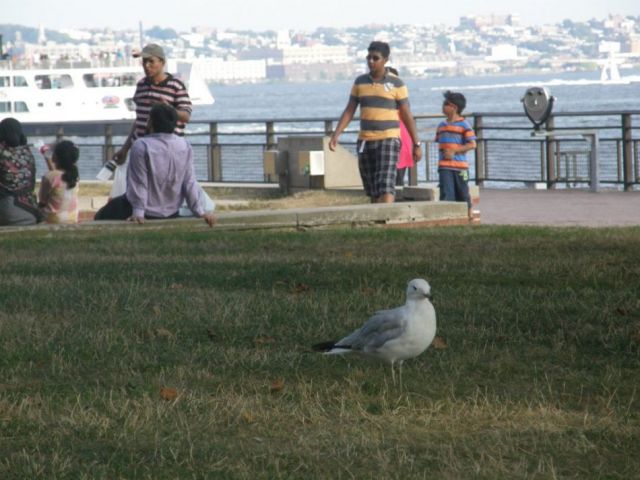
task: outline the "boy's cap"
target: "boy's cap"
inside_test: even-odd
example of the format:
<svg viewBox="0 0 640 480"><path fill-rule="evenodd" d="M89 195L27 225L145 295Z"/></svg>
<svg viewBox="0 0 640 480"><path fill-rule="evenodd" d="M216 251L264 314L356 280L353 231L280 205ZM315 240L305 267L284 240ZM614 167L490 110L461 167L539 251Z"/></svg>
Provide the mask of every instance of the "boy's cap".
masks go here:
<svg viewBox="0 0 640 480"><path fill-rule="evenodd" d="M165 60L165 56L164 51L160 45L154 44L147 44L142 50L141 52L134 52L133 55L135 57L141 57L145 59L152 57L156 57L162 59L160 60Z"/></svg>

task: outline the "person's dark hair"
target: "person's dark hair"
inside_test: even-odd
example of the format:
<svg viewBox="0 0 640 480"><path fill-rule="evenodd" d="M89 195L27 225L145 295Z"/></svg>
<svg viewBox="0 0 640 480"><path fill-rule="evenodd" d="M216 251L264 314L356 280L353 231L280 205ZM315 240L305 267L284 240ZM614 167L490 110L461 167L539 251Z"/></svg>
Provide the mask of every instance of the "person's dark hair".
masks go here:
<svg viewBox="0 0 640 480"><path fill-rule="evenodd" d="M445 101L450 103L456 106L458 111L458 114L462 113L466 106L466 99L463 94L457 92L447 91L443 94Z"/></svg>
<svg viewBox="0 0 640 480"><path fill-rule="evenodd" d="M79 157L79 150L74 143L68 140L62 140L55 145L54 149L55 163L58 168L63 171L62 179L67 183L68 189L73 189L76 185L79 178L79 172L76 164Z"/></svg>
<svg viewBox="0 0 640 480"><path fill-rule="evenodd" d="M399 73L397 69L393 67L386 67L386 70L390 73L396 76L399 76Z"/></svg>
<svg viewBox="0 0 640 480"><path fill-rule="evenodd" d="M372 41L368 48L368 52L379 52L385 59L390 57L390 47L388 43L379 41Z"/></svg>
<svg viewBox="0 0 640 480"><path fill-rule="evenodd" d="M173 133L177 123L178 117L175 108L166 104L156 104L152 106L150 113L149 121L154 133Z"/></svg>
<svg viewBox="0 0 640 480"><path fill-rule="evenodd" d="M27 139L23 132L21 124L17 119L10 117L3 119L0 123L0 142L1 142L10 147L22 146L27 144Z"/></svg>

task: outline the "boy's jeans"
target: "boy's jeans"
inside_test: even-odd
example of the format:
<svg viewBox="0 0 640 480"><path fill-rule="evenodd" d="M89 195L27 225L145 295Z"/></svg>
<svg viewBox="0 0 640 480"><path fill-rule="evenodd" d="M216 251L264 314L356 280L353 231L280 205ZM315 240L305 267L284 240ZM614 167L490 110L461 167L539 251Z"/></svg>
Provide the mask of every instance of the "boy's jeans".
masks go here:
<svg viewBox="0 0 640 480"><path fill-rule="evenodd" d="M471 200L468 185L468 170L461 171L446 169L441 169L438 171L439 175L440 201L463 201L467 203L468 208L471 208Z"/></svg>

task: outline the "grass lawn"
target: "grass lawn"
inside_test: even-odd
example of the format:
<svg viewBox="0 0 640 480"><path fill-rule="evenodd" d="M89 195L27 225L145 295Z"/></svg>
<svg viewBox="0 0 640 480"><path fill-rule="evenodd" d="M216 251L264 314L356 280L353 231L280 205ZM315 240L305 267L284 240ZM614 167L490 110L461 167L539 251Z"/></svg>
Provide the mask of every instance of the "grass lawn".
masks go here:
<svg viewBox="0 0 640 480"><path fill-rule="evenodd" d="M478 227L235 232L203 229L198 222L165 229L38 230L0 234L0 479L263 478L445 478L639 478L640 457L640 229L574 229ZM359 326L374 310L401 305L407 280L424 276L431 283L442 344L405 363L403 391L392 385L389 366L364 359L327 357L310 352L310 344L339 337Z"/></svg>

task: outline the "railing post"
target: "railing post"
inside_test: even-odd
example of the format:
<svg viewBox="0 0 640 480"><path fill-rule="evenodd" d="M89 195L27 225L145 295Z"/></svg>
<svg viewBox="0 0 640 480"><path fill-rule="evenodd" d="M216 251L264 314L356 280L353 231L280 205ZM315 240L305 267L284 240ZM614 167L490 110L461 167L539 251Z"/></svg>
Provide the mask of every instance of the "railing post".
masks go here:
<svg viewBox="0 0 640 480"><path fill-rule="evenodd" d="M632 146L633 142L632 137L632 119L631 114L626 113L622 115L622 127L623 147L622 151L623 165L623 185L624 191L631 191L634 182L633 167L633 151Z"/></svg>
<svg viewBox="0 0 640 480"><path fill-rule="evenodd" d="M218 182L222 181L221 154L221 147L219 143L218 130L218 122L211 122L209 125L209 133L210 137L209 146L210 150L209 161L209 181Z"/></svg>
<svg viewBox="0 0 640 480"><path fill-rule="evenodd" d="M486 175L486 162L484 142L482 138L483 122L482 116L478 115L474 115L474 129L477 138L476 143L477 145L475 153L475 159L476 185L483 187Z"/></svg>
<svg viewBox="0 0 640 480"><path fill-rule="evenodd" d="M428 141L426 141L425 143L424 141L425 149L425 154L424 158L425 166L425 178L426 182L430 182L431 181L430 172L430 148L432 143Z"/></svg>
<svg viewBox="0 0 640 480"><path fill-rule="evenodd" d="M275 149L277 146L276 142L275 127L275 121L266 121L266 149L269 150Z"/></svg>
<svg viewBox="0 0 640 480"><path fill-rule="evenodd" d="M61 125L60 124L57 128L56 135L56 142L58 142L63 139L64 135L64 127Z"/></svg>
<svg viewBox="0 0 640 480"><path fill-rule="evenodd" d="M333 121L331 120L325 120L324 123L324 131L326 136L331 136L333 133Z"/></svg>
<svg viewBox="0 0 640 480"><path fill-rule="evenodd" d="M113 142L113 128L111 124L105 124L105 139L104 143L105 145L103 163L107 162L113 158L114 151Z"/></svg>
<svg viewBox="0 0 640 480"><path fill-rule="evenodd" d="M545 141L546 143L546 149L547 189L556 189L557 173L555 159L555 150L554 148L555 142L552 137L547 137ZM554 117L550 116L546 122L545 127L547 131L552 132L554 129Z"/></svg>

